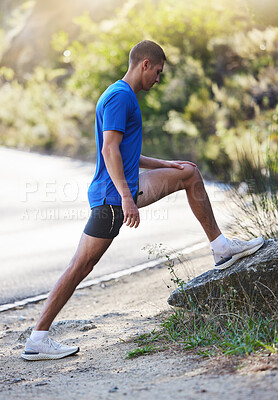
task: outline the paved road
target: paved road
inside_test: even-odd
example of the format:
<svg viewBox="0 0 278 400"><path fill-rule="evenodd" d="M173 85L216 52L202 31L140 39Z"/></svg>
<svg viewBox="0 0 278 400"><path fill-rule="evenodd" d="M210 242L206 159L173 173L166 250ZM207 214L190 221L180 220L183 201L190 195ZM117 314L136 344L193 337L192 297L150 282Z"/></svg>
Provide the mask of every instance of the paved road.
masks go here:
<svg viewBox="0 0 278 400"><path fill-rule="evenodd" d="M0 261L1 281L0 304L3 304L48 292L61 274L74 253L83 229L90 212L87 199L87 188L91 181L95 165L67 158L41 155L0 147L0 183L1 191L0 214ZM136 230L124 226L108 251L87 279L91 279L106 274L131 267L148 261L148 253L142 248L148 244L162 243L174 249L181 249L206 239L202 230L192 214L186 200L184 192L178 192L140 211L141 221L140 227ZM223 192L212 184L206 184L218 218L222 215L217 206L221 204L223 199Z"/></svg>

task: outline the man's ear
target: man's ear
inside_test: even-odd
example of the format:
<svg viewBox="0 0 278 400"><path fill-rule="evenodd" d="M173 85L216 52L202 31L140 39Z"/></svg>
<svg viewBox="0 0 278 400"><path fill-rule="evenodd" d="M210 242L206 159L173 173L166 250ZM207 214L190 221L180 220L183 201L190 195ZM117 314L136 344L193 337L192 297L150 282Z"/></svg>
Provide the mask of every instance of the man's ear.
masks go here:
<svg viewBox="0 0 278 400"><path fill-rule="evenodd" d="M145 72L148 68L150 64L150 63L149 59L144 59L143 62L143 69Z"/></svg>

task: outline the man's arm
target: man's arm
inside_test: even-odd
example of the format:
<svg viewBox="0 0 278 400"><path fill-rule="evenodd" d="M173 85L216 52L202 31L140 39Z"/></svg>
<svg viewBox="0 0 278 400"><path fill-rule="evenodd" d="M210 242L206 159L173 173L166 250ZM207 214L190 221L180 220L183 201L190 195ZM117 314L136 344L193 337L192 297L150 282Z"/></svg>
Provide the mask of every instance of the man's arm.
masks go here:
<svg viewBox="0 0 278 400"><path fill-rule="evenodd" d="M170 161L164 160L148 157L141 155L140 158L139 163L139 167L145 169L169 168L173 168L184 169L183 165L185 164L189 164L195 166L197 166L193 163L188 161Z"/></svg>
<svg viewBox="0 0 278 400"><path fill-rule="evenodd" d="M103 131L103 144L102 153L107 170L116 188L121 196L122 200L122 207L124 215L124 222L128 226L137 228L140 222L140 218L138 209L134 202L124 174L123 162L119 147L123 137L123 133L116 131Z"/></svg>

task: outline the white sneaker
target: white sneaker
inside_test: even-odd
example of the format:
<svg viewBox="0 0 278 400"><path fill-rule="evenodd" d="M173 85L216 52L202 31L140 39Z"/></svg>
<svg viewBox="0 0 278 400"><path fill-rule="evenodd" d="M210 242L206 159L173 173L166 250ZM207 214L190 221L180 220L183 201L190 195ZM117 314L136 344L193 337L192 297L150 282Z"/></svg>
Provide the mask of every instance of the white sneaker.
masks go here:
<svg viewBox="0 0 278 400"><path fill-rule="evenodd" d="M214 254L215 258L219 260L215 265L215 269L221 270L225 269L229 267L241 258L252 254L256 252L264 243L263 237L259 237L249 241L243 241L236 239L231 240L227 239L229 246L225 252L221 254Z"/></svg>
<svg viewBox="0 0 278 400"><path fill-rule="evenodd" d="M67 345L63 345L56 342L52 339L47 336L44 339L38 342L34 342L28 337L25 347L25 351L22 353L21 357L27 360L33 361L37 360L58 359L77 353L79 351L79 347L72 347Z"/></svg>

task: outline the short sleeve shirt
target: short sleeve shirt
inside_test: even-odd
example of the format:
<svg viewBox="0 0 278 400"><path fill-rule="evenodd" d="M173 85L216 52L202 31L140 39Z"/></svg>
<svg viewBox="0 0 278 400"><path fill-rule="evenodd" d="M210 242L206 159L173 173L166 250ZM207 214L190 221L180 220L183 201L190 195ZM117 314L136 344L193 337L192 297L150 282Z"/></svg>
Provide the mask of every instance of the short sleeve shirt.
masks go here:
<svg viewBox="0 0 278 400"><path fill-rule="evenodd" d="M121 205L121 197L111 179L106 168L102 153L103 141L103 131L114 130L122 132L123 138L120 146L120 150L123 162L124 172L126 180L133 198L137 189L137 184L139 176L139 160L141 152L142 142L142 121L140 108L135 94L127 82L119 80L107 88L98 101L96 109L95 132L95 136L97 148L97 161L95 174L93 180L88 189L88 197L91 208L104 204Z"/></svg>

